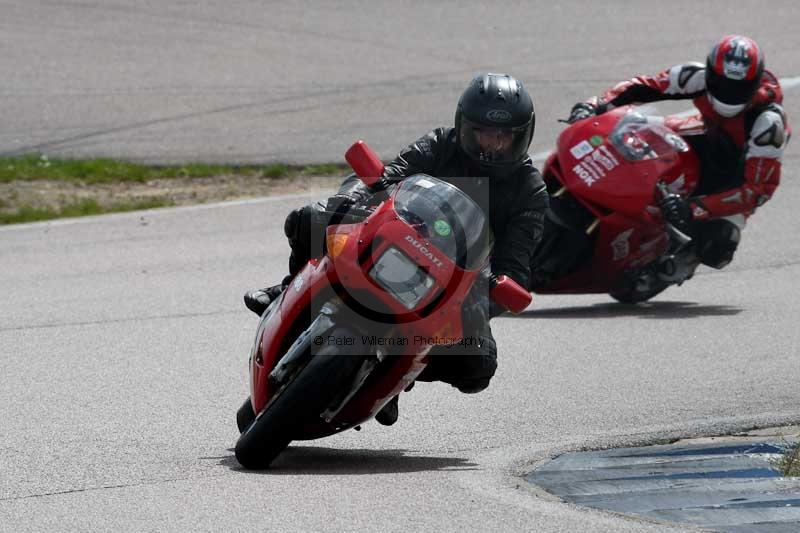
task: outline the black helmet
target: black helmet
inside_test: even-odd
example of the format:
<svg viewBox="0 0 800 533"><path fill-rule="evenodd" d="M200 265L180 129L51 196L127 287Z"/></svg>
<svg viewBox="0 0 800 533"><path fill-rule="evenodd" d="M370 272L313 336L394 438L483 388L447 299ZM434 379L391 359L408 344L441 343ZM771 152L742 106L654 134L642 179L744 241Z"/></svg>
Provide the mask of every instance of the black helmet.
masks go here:
<svg viewBox="0 0 800 533"><path fill-rule="evenodd" d="M743 111L755 94L759 86L764 69L764 58L757 44L751 38L735 35L730 35L721 39L712 49L707 58L706 67L706 79L707 95L716 112L725 117L731 117Z"/></svg>
<svg viewBox="0 0 800 533"><path fill-rule="evenodd" d="M525 161L535 128L535 113L530 95L518 80L509 75L488 73L475 76L459 100L455 117L456 138L458 146L465 155L485 168L489 175L504 175L516 169Z"/></svg>

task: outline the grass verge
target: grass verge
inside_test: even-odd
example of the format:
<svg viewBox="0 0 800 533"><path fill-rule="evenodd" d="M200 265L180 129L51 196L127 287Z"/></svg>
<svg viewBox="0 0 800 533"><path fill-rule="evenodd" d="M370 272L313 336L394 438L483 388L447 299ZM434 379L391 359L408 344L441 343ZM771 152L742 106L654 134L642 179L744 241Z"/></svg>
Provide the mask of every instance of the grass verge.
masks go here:
<svg viewBox="0 0 800 533"><path fill-rule="evenodd" d="M258 176L277 178L294 176L329 175L347 172L347 165L331 164L303 166L289 165L280 163L267 165L216 165L196 163L165 166L137 164L110 159L75 160L53 159L41 154L30 154L24 156L9 158L0 158L0 184L15 181L43 180L76 182L88 185L96 184L129 182L142 183L156 179L185 178L202 178L225 175Z"/></svg>
<svg viewBox="0 0 800 533"><path fill-rule="evenodd" d="M164 166L133 163L109 159L74 160L52 159L41 153L11 158L0 158L0 224L11 224L47 220L57 218L81 216L205 202L307 190L319 178L343 176L349 172L349 166L336 164L301 166L278 163L266 165L216 165L197 163Z"/></svg>
<svg viewBox="0 0 800 533"><path fill-rule="evenodd" d="M56 209L36 207L29 205L18 206L13 212L0 212L0 224L14 224L63 218L76 217L109 213L131 211L176 205L171 200L160 198L126 202L119 202L108 205L102 205L96 200L91 198L66 204Z"/></svg>

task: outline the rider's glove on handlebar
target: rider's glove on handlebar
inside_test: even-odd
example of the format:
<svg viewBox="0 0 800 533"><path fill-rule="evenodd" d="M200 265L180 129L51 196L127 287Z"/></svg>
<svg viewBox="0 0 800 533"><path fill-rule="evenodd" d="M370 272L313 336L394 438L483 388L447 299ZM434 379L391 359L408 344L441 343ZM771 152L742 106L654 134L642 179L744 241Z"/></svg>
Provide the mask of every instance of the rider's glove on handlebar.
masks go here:
<svg viewBox="0 0 800 533"><path fill-rule="evenodd" d="M691 207L688 201L676 194L668 194L658 202L661 210L664 220L668 222L681 231L685 233L690 233L693 218Z"/></svg>
<svg viewBox="0 0 800 533"><path fill-rule="evenodd" d="M326 211L342 214L346 213L349 209L355 205L357 200L351 196L346 194L338 193L328 199L326 205Z"/></svg>
<svg viewBox="0 0 800 533"><path fill-rule="evenodd" d="M605 113L608 109L608 105L597 97L594 97L589 100L576 103L572 108L568 119L560 121L570 124L573 124L580 120Z"/></svg>
<svg viewBox="0 0 800 533"><path fill-rule="evenodd" d="M579 102L574 105L566 122L569 124L573 124L578 121L598 114L598 108L595 106L587 102Z"/></svg>
<svg viewBox="0 0 800 533"><path fill-rule="evenodd" d="M462 318L464 331L465 335L470 335L474 332L482 330L484 326L491 319L490 312L491 304L487 294L479 290L473 290L465 301L462 310Z"/></svg>
<svg viewBox="0 0 800 533"><path fill-rule="evenodd" d="M578 121L596 115L596 108L593 106L585 102L579 102L574 105L571 110L569 117L566 121L570 124L573 124Z"/></svg>

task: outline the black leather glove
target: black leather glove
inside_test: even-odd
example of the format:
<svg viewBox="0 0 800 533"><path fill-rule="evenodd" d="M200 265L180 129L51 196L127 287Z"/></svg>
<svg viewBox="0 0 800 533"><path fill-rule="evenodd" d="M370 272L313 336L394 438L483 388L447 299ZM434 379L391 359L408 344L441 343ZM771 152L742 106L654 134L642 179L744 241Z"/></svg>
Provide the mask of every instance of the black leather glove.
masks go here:
<svg viewBox="0 0 800 533"><path fill-rule="evenodd" d="M491 304L488 292L482 287L475 285L465 300L462 309L462 317L464 333L465 336L473 335L478 331L482 331L483 327L491 318L490 314Z"/></svg>
<svg viewBox="0 0 800 533"><path fill-rule="evenodd" d="M347 194L338 193L327 199L325 210L327 211L344 214L357 203L357 199Z"/></svg>
<svg viewBox="0 0 800 533"><path fill-rule="evenodd" d="M598 113L598 108L590 103L584 102L579 102L572 107L569 118L565 122L569 124L573 124L578 121L595 115Z"/></svg>
<svg viewBox="0 0 800 533"><path fill-rule="evenodd" d="M679 195L675 194L669 194L660 200L659 204L664 220L671 224L683 233L689 233L691 229L693 216L689 203Z"/></svg>

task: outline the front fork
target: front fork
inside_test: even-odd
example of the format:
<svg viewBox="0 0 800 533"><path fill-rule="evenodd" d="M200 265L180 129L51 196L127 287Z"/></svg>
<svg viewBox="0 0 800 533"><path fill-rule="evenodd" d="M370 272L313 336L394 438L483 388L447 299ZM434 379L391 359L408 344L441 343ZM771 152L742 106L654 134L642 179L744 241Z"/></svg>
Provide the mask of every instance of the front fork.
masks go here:
<svg viewBox="0 0 800 533"><path fill-rule="evenodd" d="M700 262L693 247L689 247L675 254L665 255L658 260L656 267L656 273L659 280L672 284L680 285L685 281L691 278Z"/></svg>
<svg viewBox="0 0 800 533"><path fill-rule="evenodd" d="M659 285L679 285L691 278L700 262L696 254L694 246L689 242L675 247L651 263L632 274L634 285L637 292L649 292Z"/></svg>

